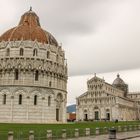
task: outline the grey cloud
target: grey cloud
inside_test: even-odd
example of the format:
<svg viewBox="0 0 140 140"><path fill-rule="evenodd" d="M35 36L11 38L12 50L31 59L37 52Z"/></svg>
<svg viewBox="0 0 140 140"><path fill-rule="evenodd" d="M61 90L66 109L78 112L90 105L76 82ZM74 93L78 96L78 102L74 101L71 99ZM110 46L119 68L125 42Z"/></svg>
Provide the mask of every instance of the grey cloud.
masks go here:
<svg viewBox="0 0 140 140"><path fill-rule="evenodd" d="M70 33L77 34L82 34L89 33L99 25L99 23L103 22L107 20L109 15L110 15L110 7L109 9L107 3L103 3L92 0L86 0L88 1L82 0L76 0L78 1L73 0L69 1L70 0L62 0L55 2L57 1L51 0L53 1L48 1L48 5L49 5L46 11L41 8L42 10L41 9L42 16L45 11L46 12L42 18L43 19L43 23L46 21L48 27L49 28L54 31L59 35L57 36L63 36L63 33L72 34ZM47 25L45 24L44 24L42 25L45 26ZM85 28L80 28L80 27L84 27ZM115 2L111 2L109 3L113 3ZM50 20L50 24L49 22Z"/></svg>
<svg viewBox="0 0 140 140"><path fill-rule="evenodd" d="M32 5L33 9L39 16L42 27L52 33L56 38L58 42L62 42L64 50L66 51L66 58L68 59L69 73L70 75L74 75L91 74L95 72L101 72L101 73L126 69L131 69L140 67L139 61L140 57L139 53L140 51L140 39L139 41L140 33L140 15L139 17L140 9L139 10L140 0L119 0L115 1L111 0L37 0L35 1L33 0L25 2L26 1L12 0L11 8L15 13L14 17L11 12L5 9L1 9L0 16L1 27L0 30L1 33L10 27L15 26L18 22L20 16L27 10L28 10L30 5ZM2 16L4 11L10 15L6 17ZM13 9L13 4L15 7L15 11ZM8 2L10 0L4 0ZM12 18L9 18L11 14Z"/></svg>

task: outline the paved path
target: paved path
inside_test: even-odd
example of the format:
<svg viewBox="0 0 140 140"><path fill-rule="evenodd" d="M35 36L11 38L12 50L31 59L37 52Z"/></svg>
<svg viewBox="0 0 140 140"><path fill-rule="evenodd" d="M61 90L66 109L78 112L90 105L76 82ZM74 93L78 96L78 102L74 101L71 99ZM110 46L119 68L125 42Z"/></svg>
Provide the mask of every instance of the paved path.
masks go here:
<svg viewBox="0 0 140 140"><path fill-rule="evenodd" d="M117 140L140 140L140 131L134 131L130 132L127 132L117 133ZM100 135L98 136L83 137L77 138L67 139L70 140L108 140L109 135L108 137L108 135Z"/></svg>
<svg viewBox="0 0 140 140"><path fill-rule="evenodd" d="M140 137L136 137L138 138L126 139L127 140L140 140Z"/></svg>

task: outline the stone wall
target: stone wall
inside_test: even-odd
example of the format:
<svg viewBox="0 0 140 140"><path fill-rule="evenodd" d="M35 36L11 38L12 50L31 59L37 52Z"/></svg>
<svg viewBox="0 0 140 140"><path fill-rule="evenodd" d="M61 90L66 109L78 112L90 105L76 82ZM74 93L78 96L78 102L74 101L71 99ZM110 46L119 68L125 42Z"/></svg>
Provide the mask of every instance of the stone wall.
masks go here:
<svg viewBox="0 0 140 140"><path fill-rule="evenodd" d="M62 122L66 122L66 113L67 91L67 66L65 58L64 52L60 46L55 46L47 44L38 43L37 41L24 41L13 41L3 42L5 41L0 42L0 122L10 122L33 123L45 123ZM22 96L22 102L20 105L19 100L21 100L19 96ZM36 97L37 103L33 104ZM5 103L4 98L6 98L6 103ZM52 103L48 103L48 99L50 102Z"/></svg>
<svg viewBox="0 0 140 140"><path fill-rule="evenodd" d="M61 122L65 122L66 117L65 115L66 111L65 107L66 105L66 101L67 95L65 92L58 90L54 90L46 88L26 87L13 86L9 86L7 87L0 87L0 122L13 122L32 123L50 123L57 122L56 119L56 111L57 105L59 102L59 106L58 107L60 112L59 115L59 121ZM34 98L36 94L37 96L37 102L35 106L34 102ZM19 96L22 95L22 100L20 105L19 103ZM3 105L4 95L6 95L6 103L4 104ZM61 94L62 96L63 97L59 100L57 96L57 95Z"/></svg>

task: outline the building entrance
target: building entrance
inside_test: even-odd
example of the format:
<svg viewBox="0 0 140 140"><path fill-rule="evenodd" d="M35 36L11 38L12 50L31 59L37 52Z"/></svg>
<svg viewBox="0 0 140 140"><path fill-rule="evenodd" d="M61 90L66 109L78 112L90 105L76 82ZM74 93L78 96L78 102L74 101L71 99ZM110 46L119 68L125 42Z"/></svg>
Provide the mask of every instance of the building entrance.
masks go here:
<svg viewBox="0 0 140 140"><path fill-rule="evenodd" d="M59 109L56 109L56 121L59 121Z"/></svg>
<svg viewBox="0 0 140 140"><path fill-rule="evenodd" d="M106 119L109 120L110 120L110 113L106 113Z"/></svg>
<svg viewBox="0 0 140 140"><path fill-rule="evenodd" d="M99 112L97 111L95 111L95 120L99 120Z"/></svg>
<svg viewBox="0 0 140 140"><path fill-rule="evenodd" d="M84 114L84 120L87 121L88 119L88 115L86 114Z"/></svg>

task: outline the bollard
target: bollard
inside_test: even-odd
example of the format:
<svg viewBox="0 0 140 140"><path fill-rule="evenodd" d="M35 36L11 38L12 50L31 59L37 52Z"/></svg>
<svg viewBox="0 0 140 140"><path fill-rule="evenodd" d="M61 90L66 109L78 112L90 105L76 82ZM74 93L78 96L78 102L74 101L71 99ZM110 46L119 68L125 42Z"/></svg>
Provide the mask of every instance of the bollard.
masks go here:
<svg viewBox="0 0 140 140"><path fill-rule="evenodd" d="M127 126L124 126L124 132L128 131L127 130Z"/></svg>
<svg viewBox="0 0 140 140"><path fill-rule="evenodd" d="M79 137L79 129L75 129L75 137Z"/></svg>
<svg viewBox="0 0 140 140"><path fill-rule="evenodd" d="M51 140L52 138L52 130L47 130L47 140Z"/></svg>
<svg viewBox="0 0 140 140"><path fill-rule="evenodd" d="M129 131L132 131L132 125L129 125Z"/></svg>
<svg viewBox="0 0 140 140"><path fill-rule="evenodd" d="M115 128L111 128L110 130L109 128L109 139L116 139L116 129Z"/></svg>
<svg viewBox="0 0 140 140"><path fill-rule="evenodd" d="M97 135L101 134L100 133L100 129L98 128L96 128L95 133Z"/></svg>
<svg viewBox="0 0 140 140"><path fill-rule="evenodd" d="M135 125L137 126L137 130L139 130L139 125Z"/></svg>
<svg viewBox="0 0 140 140"><path fill-rule="evenodd" d="M134 125L132 125L132 132L134 129Z"/></svg>
<svg viewBox="0 0 140 140"><path fill-rule="evenodd" d="M134 124L134 129L132 130L137 130L136 124L135 126Z"/></svg>
<svg viewBox="0 0 140 140"><path fill-rule="evenodd" d="M135 125L135 130L137 130L137 125Z"/></svg>
<svg viewBox="0 0 140 140"><path fill-rule="evenodd" d="M135 130L139 129L138 128L137 124L136 126L135 124Z"/></svg>
<svg viewBox="0 0 140 140"><path fill-rule="evenodd" d="M86 128L85 130L85 134L86 136L90 136L90 128Z"/></svg>
<svg viewBox="0 0 140 140"><path fill-rule="evenodd" d="M118 126L118 132L121 132L122 130L121 126Z"/></svg>
<svg viewBox="0 0 140 140"><path fill-rule="evenodd" d="M104 133L108 133L108 128L106 127L104 127Z"/></svg>
<svg viewBox="0 0 140 140"><path fill-rule="evenodd" d="M14 135L13 131L9 131L8 134L8 140L13 140L13 133Z"/></svg>
<svg viewBox="0 0 140 140"><path fill-rule="evenodd" d="M62 129L62 138L66 139L65 138L67 137L66 133L66 129Z"/></svg>
<svg viewBox="0 0 140 140"><path fill-rule="evenodd" d="M86 128L85 130L85 134L86 136L90 136L90 128Z"/></svg>
<svg viewBox="0 0 140 140"><path fill-rule="evenodd" d="M34 140L34 131L30 130L32 131L29 131L29 140Z"/></svg>
<svg viewBox="0 0 140 140"><path fill-rule="evenodd" d="M138 129L140 130L140 125L138 125Z"/></svg>

